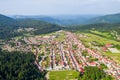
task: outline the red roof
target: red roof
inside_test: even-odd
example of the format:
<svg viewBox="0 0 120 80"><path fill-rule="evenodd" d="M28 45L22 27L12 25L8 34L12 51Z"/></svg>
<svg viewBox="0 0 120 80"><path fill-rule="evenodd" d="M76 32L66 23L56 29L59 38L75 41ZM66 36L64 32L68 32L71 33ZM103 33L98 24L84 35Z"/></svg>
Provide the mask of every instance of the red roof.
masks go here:
<svg viewBox="0 0 120 80"><path fill-rule="evenodd" d="M62 60L59 64L62 65L63 65L63 64Z"/></svg>
<svg viewBox="0 0 120 80"><path fill-rule="evenodd" d="M96 63L95 62L91 62L90 65L96 65Z"/></svg>
<svg viewBox="0 0 120 80"><path fill-rule="evenodd" d="M102 50L106 51L108 49L106 47L102 47Z"/></svg>
<svg viewBox="0 0 120 80"><path fill-rule="evenodd" d="M114 45L110 44L106 44L105 46L108 47L112 47Z"/></svg>
<svg viewBox="0 0 120 80"><path fill-rule="evenodd" d="M84 72L84 69L82 68L79 69L81 70L79 71Z"/></svg>

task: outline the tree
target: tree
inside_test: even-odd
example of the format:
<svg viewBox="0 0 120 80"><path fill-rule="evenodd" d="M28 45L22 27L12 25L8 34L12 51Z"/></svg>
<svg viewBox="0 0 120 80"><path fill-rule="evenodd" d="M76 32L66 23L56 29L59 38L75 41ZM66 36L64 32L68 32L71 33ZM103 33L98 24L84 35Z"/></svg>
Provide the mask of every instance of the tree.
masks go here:
<svg viewBox="0 0 120 80"><path fill-rule="evenodd" d="M84 74L79 76L79 80L113 80L112 77L107 75L103 70L98 68L99 67L95 67L87 66L89 67L85 67L85 71Z"/></svg>
<svg viewBox="0 0 120 80"><path fill-rule="evenodd" d="M0 80L33 80L37 79L39 80L43 80L46 73L46 71L40 72L37 67L38 66L34 65L34 62L35 58L33 54L34 53L30 53L14 52L5 52L1 51L0 54Z"/></svg>

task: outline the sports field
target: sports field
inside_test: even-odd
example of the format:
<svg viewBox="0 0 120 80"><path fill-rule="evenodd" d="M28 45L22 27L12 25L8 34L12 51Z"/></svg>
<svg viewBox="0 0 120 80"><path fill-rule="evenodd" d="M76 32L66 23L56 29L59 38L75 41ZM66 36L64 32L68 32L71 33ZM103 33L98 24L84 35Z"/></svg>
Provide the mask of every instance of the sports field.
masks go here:
<svg viewBox="0 0 120 80"><path fill-rule="evenodd" d="M50 80L77 80L79 75L79 72L72 70L65 70L63 71L51 71L49 74L49 76Z"/></svg>

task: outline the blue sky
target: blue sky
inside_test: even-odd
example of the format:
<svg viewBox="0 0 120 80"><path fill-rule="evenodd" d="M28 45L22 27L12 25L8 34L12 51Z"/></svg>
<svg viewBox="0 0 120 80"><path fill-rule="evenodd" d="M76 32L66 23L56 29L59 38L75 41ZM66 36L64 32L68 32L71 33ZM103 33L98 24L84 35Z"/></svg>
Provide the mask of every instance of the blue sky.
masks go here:
<svg viewBox="0 0 120 80"><path fill-rule="evenodd" d="M70 14L74 14L72 15L77 14L109 14L120 13L120 0L0 0L0 14L13 15L53 15Z"/></svg>

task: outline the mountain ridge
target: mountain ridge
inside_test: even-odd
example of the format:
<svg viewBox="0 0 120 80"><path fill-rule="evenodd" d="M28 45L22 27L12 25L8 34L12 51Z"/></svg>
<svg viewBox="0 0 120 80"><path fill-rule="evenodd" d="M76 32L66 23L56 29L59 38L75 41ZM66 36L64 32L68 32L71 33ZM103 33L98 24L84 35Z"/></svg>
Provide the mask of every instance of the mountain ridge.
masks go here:
<svg viewBox="0 0 120 80"><path fill-rule="evenodd" d="M117 14L112 14L101 16L87 20L86 22L89 23L116 23L120 22L120 13L115 13Z"/></svg>
<svg viewBox="0 0 120 80"><path fill-rule="evenodd" d="M22 28L31 28L36 29L31 33L37 35L39 34L43 34L55 31L61 30L61 26L54 24L39 20L29 19L24 19L18 20L8 17L4 15L0 15L0 21L1 19L0 24L0 38L3 39L11 38L16 36L23 35L24 35L24 32L17 32L17 29Z"/></svg>

